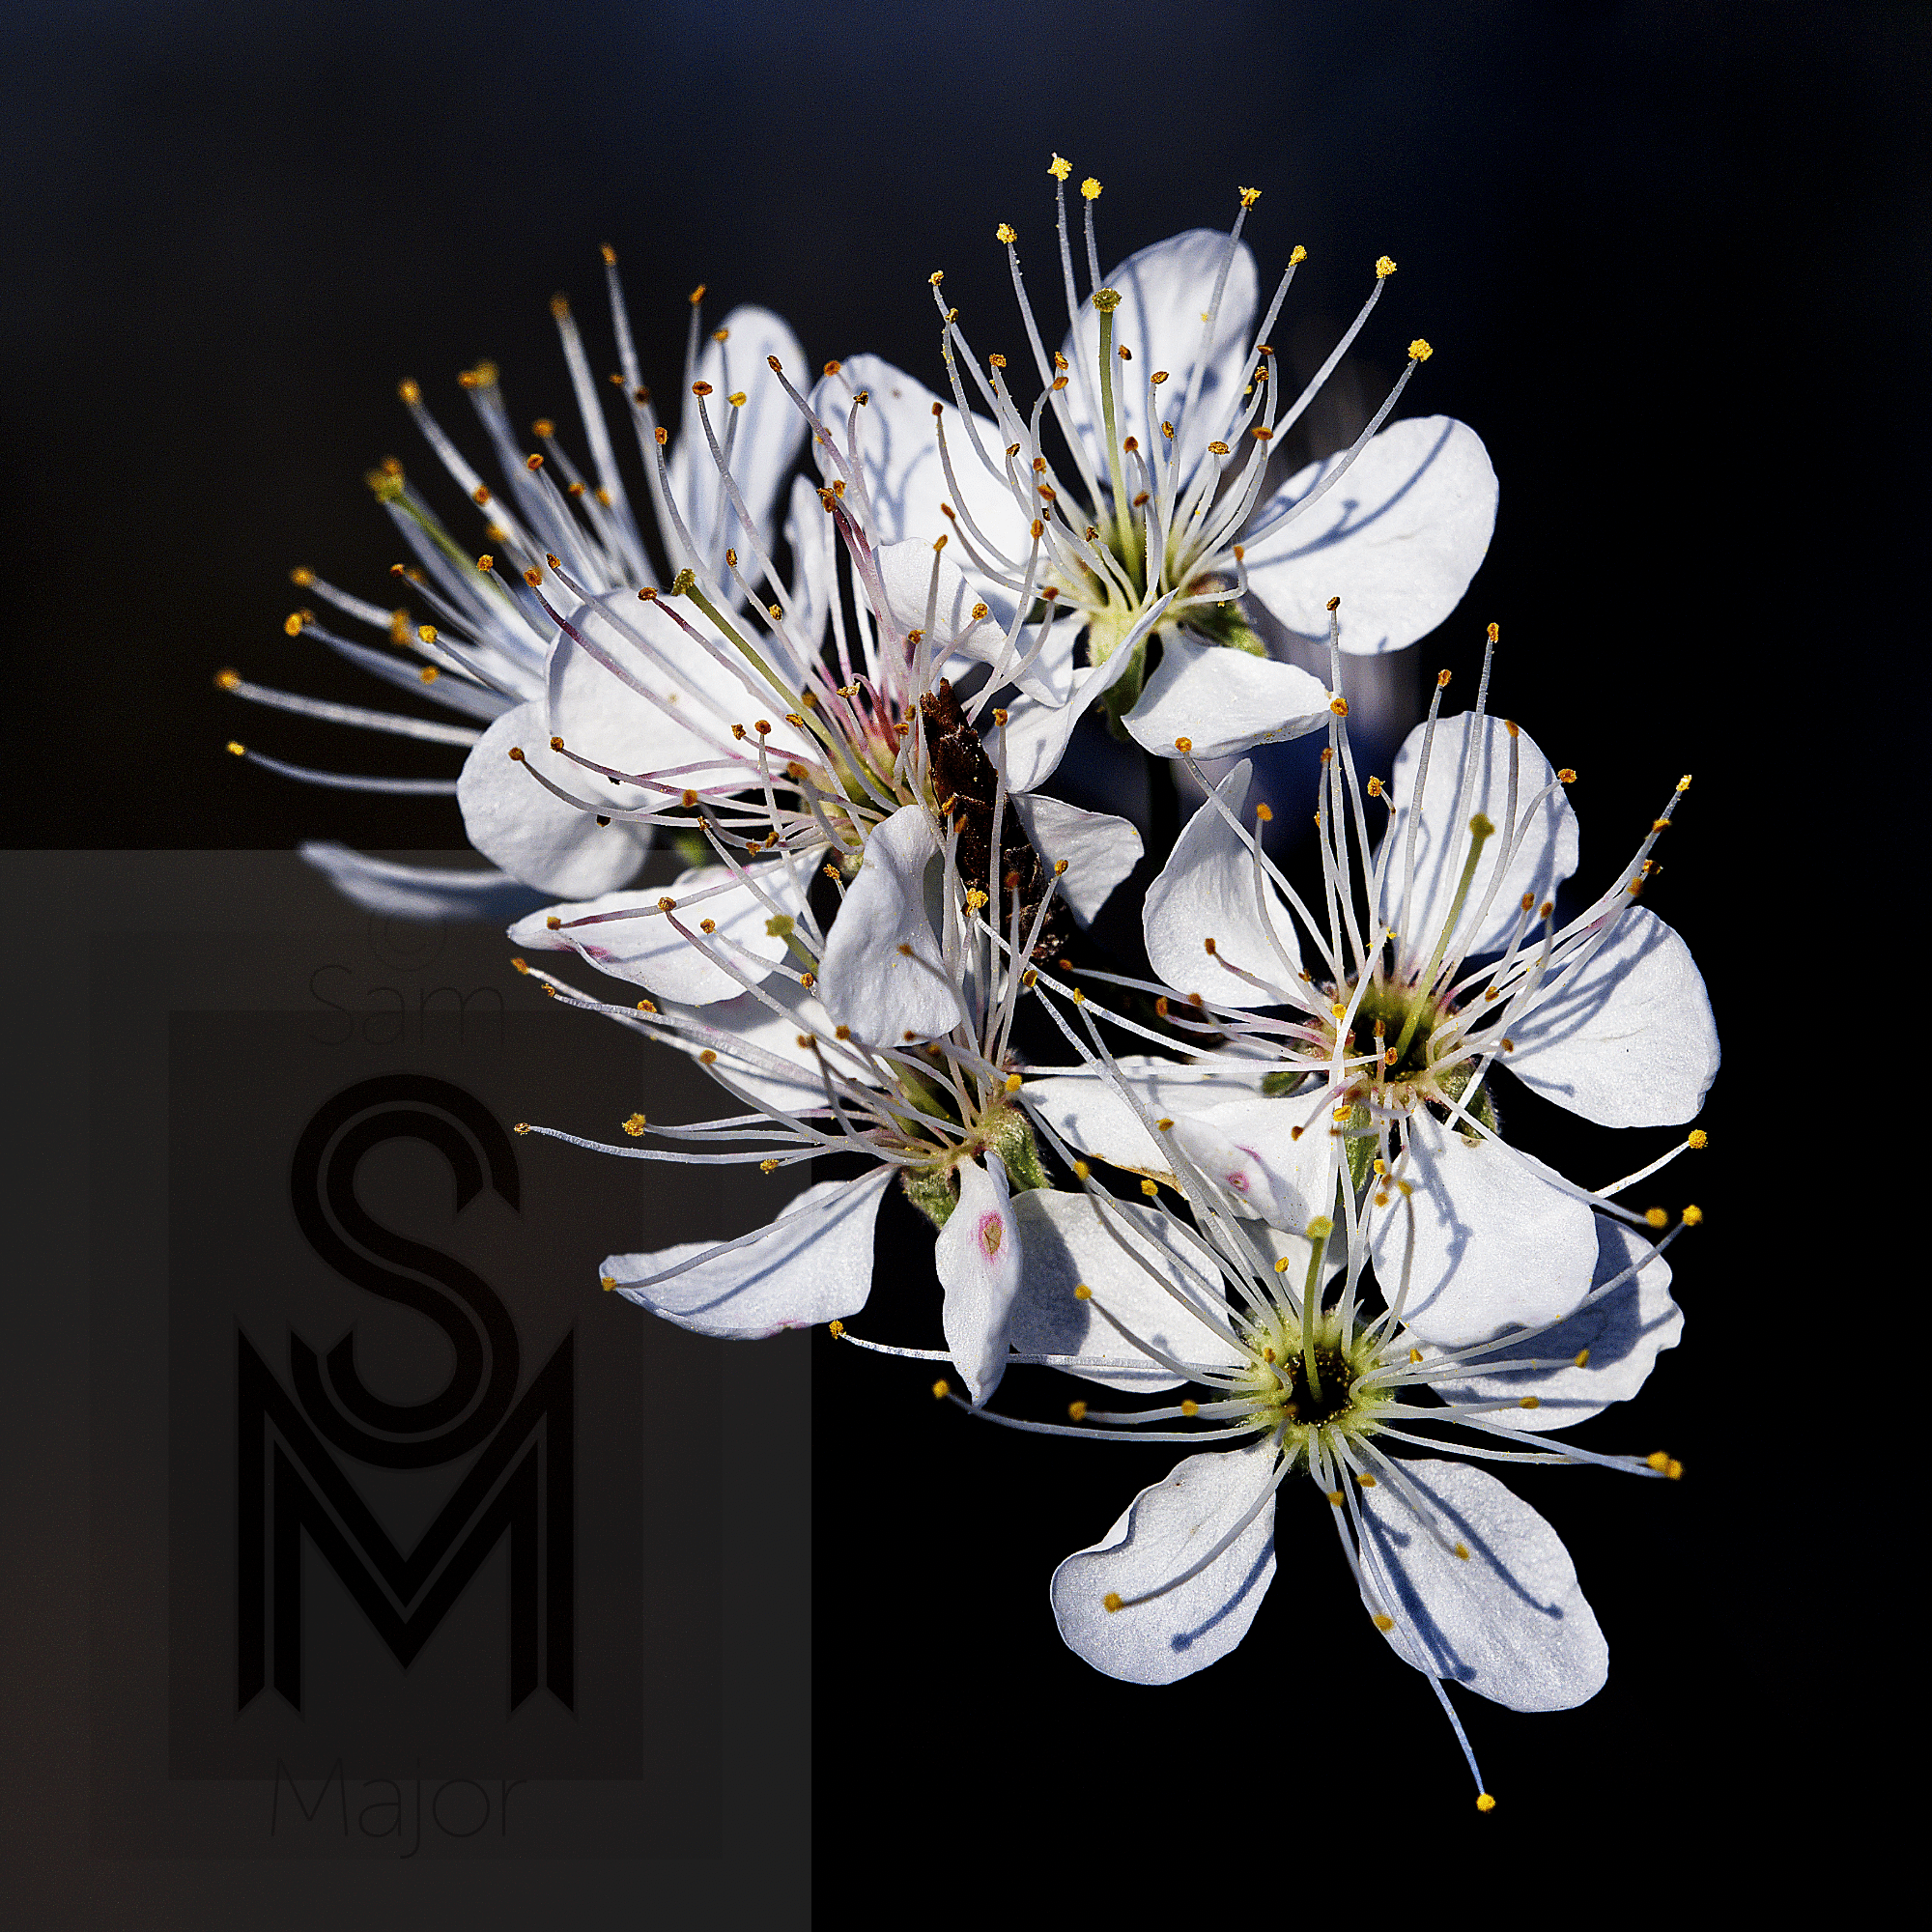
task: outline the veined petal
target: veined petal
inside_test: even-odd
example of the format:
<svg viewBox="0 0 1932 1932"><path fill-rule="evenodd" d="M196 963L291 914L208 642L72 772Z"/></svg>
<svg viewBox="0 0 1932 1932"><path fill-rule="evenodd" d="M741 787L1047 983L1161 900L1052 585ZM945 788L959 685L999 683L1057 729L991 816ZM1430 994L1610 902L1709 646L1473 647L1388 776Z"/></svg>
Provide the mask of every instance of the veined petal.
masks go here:
<svg viewBox="0 0 1932 1932"><path fill-rule="evenodd" d="M818 974L820 999L835 1023L846 1025L862 1039L892 1045L947 1035L959 1020L958 1003L945 965L939 936L940 848L926 808L917 804L903 807L872 829L866 841L864 863L834 923Z"/></svg>
<svg viewBox="0 0 1932 1932"><path fill-rule="evenodd" d="M851 1315L865 1304L870 1289L874 1218L893 1170L882 1168L858 1179L819 1183L799 1194L754 1240L722 1246L704 1242L683 1243L656 1252L608 1256L601 1269L621 1294L682 1327L726 1339L753 1339ZM698 1257L710 1257L663 1279L650 1280Z"/></svg>
<svg viewBox="0 0 1932 1932"><path fill-rule="evenodd" d="M1245 1635L1275 1570L1272 1485L1277 1459L1271 1444L1261 1442L1244 1449L1187 1457L1165 1480L1143 1491L1101 1542L1062 1561L1051 1581L1051 1600L1062 1637L1086 1662L1114 1678L1141 1684L1166 1684L1196 1672L1230 1653ZM1220 1556L1183 1583L1164 1590L1252 1512L1252 1519ZM1125 1601L1154 1590L1161 1593L1110 1612L1104 1605L1110 1594Z"/></svg>
<svg viewBox="0 0 1932 1932"><path fill-rule="evenodd" d="M1245 547L1249 585L1257 599L1290 630L1314 640L1327 638L1327 602L1339 595L1342 649L1352 656L1397 650L1423 638L1456 609L1488 550L1495 516L1498 485L1484 445L1472 430L1450 417L1398 420L1371 440L1343 477L1307 512ZM1253 515L1252 526L1260 530L1314 491L1341 459L1339 454L1302 469Z"/></svg>
<svg viewBox="0 0 1932 1932"><path fill-rule="evenodd" d="M803 347L784 320L765 308L746 304L731 311L697 357L697 380L711 384L712 393L702 399L722 450L731 415L735 415L730 451L730 471L763 546L767 547L779 492L805 438L805 423L768 365L767 356L774 355L794 372L805 367ZM743 526L729 499L697 415L698 397L684 400L684 422L667 464L671 492L705 566L715 570L727 547L746 548ZM728 401L734 393L746 397L742 406Z"/></svg>
<svg viewBox="0 0 1932 1932"><path fill-rule="evenodd" d="M1704 982L1682 937L1646 908L1637 906L1622 910L1615 932L1586 962L1577 980L1508 1021L1515 1047L1504 1062L1511 1073L1541 1094L1600 1124L1614 1126L1675 1124L1696 1115L1719 1064L1719 1042Z"/></svg>
<svg viewBox="0 0 1932 1932"><path fill-rule="evenodd" d="M785 540L791 554L793 572L792 593L787 611L787 632L804 650L814 653L823 647L830 611L838 595L836 543L831 524L809 478L794 479L785 525Z"/></svg>
<svg viewBox="0 0 1932 1932"><path fill-rule="evenodd" d="M1143 847L1139 833L1129 821L1111 814L1087 810L1042 794L1025 793L1011 795L1009 806L1016 812L1031 843L1049 868L1064 858L1067 869L1060 878L1058 891L1081 923L1090 923L1141 858Z"/></svg>
<svg viewBox="0 0 1932 1932"><path fill-rule="evenodd" d="M1161 661L1124 723L1128 731L1147 751L1168 759L1178 755L1176 740L1186 739L1196 758L1221 759L1259 745L1292 739L1326 724L1329 715L1330 696L1315 677L1300 668L1170 633L1163 640Z"/></svg>
<svg viewBox="0 0 1932 1932"><path fill-rule="evenodd" d="M878 356L862 355L846 358L838 372L823 379L812 391L812 407L832 434L840 459L845 458L847 426L855 394L864 390L869 400L856 412L858 443L866 492L872 513L867 532L877 544L916 538L927 543L953 530L940 506L953 501L1008 558L1022 564L1031 547L1027 522L1003 477L993 476L981 464L954 405L944 402L948 446L959 494L948 483L939 450L932 407L943 400L912 377ZM975 415L980 444L997 461L1006 443L995 423ZM1004 622L1013 614L1013 593L983 583L980 589ZM828 483L844 474L831 451L815 447L813 454Z"/></svg>
<svg viewBox="0 0 1932 1932"><path fill-rule="evenodd" d="M1211 801L1198 809L1184 826L1165 867L1147 895L1143 921L1150 960L1158 979L1176 989L1237 1009L1285 1004L1301 957L1293 919L1272 886L1261 880L1259 905L1255 856ZM1243 759L1216 788L1229 812L1238 817L1247 794L1253 764ZM1262 984L1253 984L1229 967L1256 976Z"/></svg>
<svg viewBox="0 0 1932 1932"><path fill-rule="evenodd" d="M1151 1137L1133 1108L1096 1069L1093 1072L1029 1077L1023 1092L1039 1116L1076 1149L1124 1170L1170 1182L1175 1179L1167 1154ZM1155 1121L1209 1109L1224 1099L1245 1096L1272 1069L1273 1062L1190 1065L1147 1057L1129 1056L1114 1063L1122 1080Z"/></svg>
<svg viewBox="0 0 1932 1932"><path fill-rule="evenodd" d="M1117 649L1103 665L1071 668L1071 648L1077 625L1063 620L1052 627L1055 634L1065 634L1065 697L1045 703L1031 694L1037 682L1032 678L1008 707L1008 722L983 735L990 757L1005 771L1013 791L1036 791L1057 768L1080 718L1131 666L1135 653L1129 646Z"/></svg>
<svg viewBox="0 0 1932 1932"><path fill-rule="evenodd" d="M1202 1263L1158 1211L1127 1203L1106 1217L1086 1194L1038 1189L1015 1197L1012 1209L1024 1246L1024 1278L1012 1309L1011 1341L1022 1352L1078 1356L1094 1365L1071 1372L1112 1388L1156 1390L1178 1386L1184 1379L1124 1339L1121 1326L1185 1365L1234 1366L1243 1358L1216 1328L1188 1310L1208 1307L1214 1298L1202 1291ZM1092 1298L1076 1297L1075 1289L1083 1284L1093 1291Z"/></svg>
<svg viewBox="0 0 1932 1932"><path fill-rule="evenodd" d="M458 781L458 800L470 844L512 877L543 893L590 896L619 888L633 878L643 861L648 838L616 821L600 826L593 812L578 809L555 797L532 777L528 765L577 796L588 796L585 773L552 752L541 699L514 707L492 724L468 754ZM513 748L524 751L522 762L508 755Z"/></svg>
<svg viewBox="0 0 1932 1932"><path fill-rule="evenodd" d="M331 841L308 841L298 847L298 856L324 873L345 897L368 910L396 919L504 922L529 911L542 896L534 890L497 868L467 869L422 867L382 860Z"/></svg>
<svg viewBox="0 0 1932 1932"><path fill-rule="evenodd" d="M634 774L679 770L701 760L734 758L754 769L756 738L740 743L731 732L733 723L751 730L761 717L774 727L762 737L768 755L781 769L785 759L817 755L810 737L784 723L785 700L747 664L741 673L734 664L735 647L725 643L694 607L680 613L722 653L715 657L660 606L627 596L611 611L593 603L574 610L569 620L582 639L559 633L549 667L548 734L561 736L569 750L617 771ZM672 790L630 790L572 766L571 788L581 796L609 796L620 805L670 803Z"/></svg>
<svg viewBox="0 0 1932 1932"><path fill-rule="evenodd" d="M1505 720L1484 716L1473 728L1471 713L1439 718L1434 731L1415 843L1414 883L1406 924L1398 939L1401 959L1414 971L1425 964L1442 934L1471 848L1470 820L1480 813L1492 824L1457 922L1448 951L1478 955L1501 950L1514 927L1524 894L1540 906L1577 869L1578 842L1576 815L1559 788L1537 807L1498 881L1496 871L1533 800L1555 781L1555 771L1525 731L1512 735ZM1394 810L1386 838L1377 917L1392 928L1401 921L1415 783L1427 724L1410 732L1395 761L1391 785ZM1517 780L1512 811L1510 779L1512 743L1516 749Z"/></svg>
<svg viewBox="0 0 1932 1932"><path fill-rule="evenodd" d="M1391 1303L1401 1293L1401 1319L1424 1339L1454 1348L1484 1340L1511 1324L1533 1325L1562 1318L1587 1293L1597 1260L1595 1216L1586 1203L1543 1178L1535 1163L1496 1141L1481 1138L1472 1146L1419 1107L1410 1114L1406 1193L1389 1187L1389 1206L1376 1217L1370 1236L1378 1282Z"/></svg>
<svg viewBox="0 0 1932 1932"><path fill-rule="evenodd" d="M1642 1385L1661 1351L1678 1345L1684 1317L1669 1293L1671 1272L1663 1256L1643 1260L1651 1244L1619 1223L1601 1218L1598 1224L1599 1256L1591 1288L1599 1288L1642 1260L1639 1271L1566 1321L1512 1349L1506 1332L1492 1359L1500 1361L1519 1355L1560 1361L1561 1367L1485 1374L1479 1370L1459 1382L1436 1380L1431 1384L1448 1403L1518 1402L1534 1397L1535 1408L1511 1408L1497 1417L1515 1428L1542 1432L1588 1419L1613 1403L1632 1398ZM1425 1358L1436 1351L1425 1344Z"/></svg>
<svg viewBox="0 0 1932 1932"><path fill-rule="evenodd" d="M1390 1647L1420 1671L1456 1683L1514 1710L1536 1711L1571 1708L1599 1690L1607 1675L1607 1645L1578 1584L1574 1565L1552 1526L1486 1471L1459 1463L1421 1459L1400 1465L1434 1515L1441 1536L1433 1534L1397 1485L1386 1480L1359 1492L1365 1527L1364 1568L1388 1600L1370 1606L1394 1617Z"/></svg>
<svg viewBox="0 0 1932 1932"><path fill-rule="evenodd" d="M529 915L509 929L512 943L524 948L571 949L607 974L643 987L662 998L692 1007L734 1000L744 993L743 980L759 980L787 954L786 937L769 929L775 904L783 918L798 919L805 910L789 867L777 861L747 867L742 881L729 867L712 866L686 871L664 893L614 893L586 902L558 904ZM664 897L675 901L683 933L660 908ZM703 922L714 925L698 945L686 935ZM738 969L736 978L712 956L712 951Z"/></svg>
<svg viewBox="0 0 1932 1932"><path fill-rule="evenodd" d="M1190 230L1142 249L1115 269L1107 284L1122 298L1114 313L1113 343L1130 350L1133 360L1113 362L1120 434L1136 436L1144 452L1160 452L1166 445L1160 423L1179 416L1198 363L1201 373L1185 421L1176 420L1177 487L1185 488L1209 440L1222 436L1241 403L1250 330L1257 308L1258 279L1254 257L1244 242L1236 242L1231 263L1229 235L1215 230ZM1073 420L1098 476L1109 474L1102 426L1088 416L1088 398L1098 402L1099 322L1090 296L1062 352L1089 376L1068 385ZM1230 270L1210 342L1206 319L1223 265ZM1157 370L1168 374L1157 389L1151 380Z"/></svg>
<svg viewBox="0 0 1932 1932"><path fill-rule="evenodd" d="M1020 1284L1023 1264L1022 1240L1009 1197L1004 1165L997 1152L987 1151L983 1162L966 1161L958 1166L959 1199L935 1242L933 1261L945 1295L941 1321L948 1350L967 1384L972 1405L980 1407L996 1390L1007 1363L1013 1302Z"/></svg>

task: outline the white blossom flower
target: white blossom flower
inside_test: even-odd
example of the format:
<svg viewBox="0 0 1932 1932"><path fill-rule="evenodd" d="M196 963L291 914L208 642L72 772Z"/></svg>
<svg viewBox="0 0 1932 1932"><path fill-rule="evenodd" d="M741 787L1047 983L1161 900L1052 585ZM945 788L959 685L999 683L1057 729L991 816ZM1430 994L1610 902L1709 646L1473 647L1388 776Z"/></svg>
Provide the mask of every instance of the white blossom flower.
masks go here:
<svg viewBox="0 0 1932 1932"><path fill-rule="evenodd" d="M1127 1434L1190 1449L1166 1479L1143 1491L1104 1536L1055 1570L1050 1596L1062 1637L1090 1664L1125 1682L1165 1685L1214 1663L1247 1635L1276 1568L1276 1502L1290 1476L1305 1475L1332 1523L1364 1609L1399 1658L1429 1677L1475 1776L1482 1809L1492 1804L1442 1685L1455 1684L1519 1711L1564 1709L1590 1698L1605 1680L1607 1646L1555 1530L1474 1462L1599 1464L1658 1477L1682 1473L1672 1458L1604 1455L1553 1440L1547 1432L1632 1397L1681 1328L1662 1247L1605 1221L1588 1293L1565 1318L1447 1351L1367 1303L1359 1254L1336 1271L1328 1220L1262 1245L1239 1202L1170 1145L1195 1217L1191 1227L1166 1207L1127 1207L1106 1196L1029 1195L1016 1205L1028 1262L1011 1319L1018 1361L1055 1366L1104 1385L1189 1394L1122 1412L1074 1402L1065 1425L989 1416L1014 1428L1051 1435ZM1295 1644L1308 1640L1297 1595Z"/></svg>
<svg viewBox="0 0 1932 1932"><path fill-rule="evenodd" d="M414 558L393 570L435 621L416 623L298 569L295 582L321 604L384 637L397 650L378 649L340 633L309 607L290 616L287 631L313 639L389 684L416 692L468 721L460 725L317 700L222 672L216 682L239 696L280 709L469 751L460 779L380 779L301 768L237 744L237 753L291 778L345 789L456 795L471 844L500 870L449 882L410 874L333 846L310 852L347 893L377 908L414 917L473 909L481 895L517 881L539 892L595 895L633 877L650 841L648 816L601 817L557 794L584 777L549 749L563 672L555 647L566 627L661 579L616 456L583 343L565 299L553 303L590 461L581 471L548 419L534 423L534 447L521 444L491 363L463 375L502 480L494 490L431 413L415 382L402 384L401 396L443 468L479 509L484 524L480 551L464 547L393 460L369 478ZM612 251L604 251L621 391L642 453L659 560L720 586L730 609L752 594L733 575L734 545L768 546L777 499L803 438L802 424L769 371L770 358L801 355L789 327L767 309L740 306L707 333L694 293L684 376L695 400L673 443L640 377ZM683 631L645 612L631 621L677 669L659 693L658 764L688 762L693 750L678 719L717 690L722 674L716 660L687 646ZM636 806L644 794L619 784L609 801ZM553 581L568 587L563 611L553 605ZM505 759L512 745L525 750L524 772ZM710 397L723 396L722 422L712 420Z"/></svg>
<svg viewBox="0 0 1932 1932"><path fill-rule="evenodd" d="M1398 755L1391 786L1359 783L1338 700L1318 795L1323 898L1311 908L1268 858L1243 810L1250 771L1242 761L1188 823L1144 906L1149 959L1196 1031L1223 1031L1228 1046L1186 1066L1149 1058L1123 1064L1142 1111L1178 1118L1197 1155L1290 1227L1332 1213L1372 1249L1378 1272L1413 1332L1447 1345L1477 1342L1504 1325L1558 1319L1587 1287L1608 1197L1656 1167L1591 1194L1503 1139L1489 1078L1498 1064L1535 1092L1590 1121L1612 1126L1681 1124L1695 1117L1719 1060L1705 986L1681 938L1636 901L1687 778L1612 886L1570 921L1555 918L1554 895L1577 865L1577 825L1559 774L1516 724L1486 714L1488 665L1474 712L1441 719L1439 684L1428 717ZM1155 1177L1169 1169L1123 1093L1085 1070L1028 1088L1058 1130L1086 1151ZM1387 828L1371 848L1370 798L1390 810Z"/></svg>
<svg viewBox="0 0 1932 1932"><path fill-rule="evenodd" d="M1072 327L1052 356L1022 283L1014 229L999 225L1040 392L1029 410L1014 395L1004 354L976 358L934 273L952 410L908 374L867 355L834 365L813 398L820 416L847 432L815 439L821 469L866 491L881 539L956 532L976 586L997 611L1039 601L1064 616L1042 659L1075 714L1101 699L1146 748L1163 756L1185 735L1207 758L1318 727L1328 696L1306 671L1268 659L1243 610L1250 595L1293 633L1319 638L1326 600L1339 592L1354 614L1350 650L1388 651L1419 639L1453 610L1486 551L1494 517L1496 483L1479 438L1441 416L1384 425L1429 344L1418 339L1391 394L1352 446L1267 490L1269 446L1295 423L1373 312L1395 264L1382 257L1369 299L1317 376L1293 403L1281 395L1279 363L1265 341L1305 250L1296 248L1258 329L1259 278L1240 231L1259 191L1245 188L1232 232L1191 231L1139 252L1102 282L1094 221L1098 181L1083 183L1088 298L1079 299L1063 185L1071 169L1055 156L1062 278ZM1160 663L1143 686L1148 637L1160 639ZM1023 754L1010 763L1014 784L1032 783ZM1074 668L1074 639L1085 632L1088 663ZM1061 441L1042 439L1049 411Z"/></svg>
<svg viewBox="0 0 1932 1932"><path fill-rule="evenodd" d="M1022 976L1000 962L1027 954L1046 920L1058 872L1032 906L1013 894L1004 947L996 946L960 878L958 823L939 846L926 807L910 804L871 830L861 867L827 935L783 859L738 867L734 877L692 875L693 898L665 895L656 930L685 956L670 967L706 1006L598 1007L539 973L554 992L690 1053L743 1111L706 1122L669 1126L635 1114L624 1125L634 1141L665 1144L600 1151L652 1161L756 1165L768 1172L830 1154L859 1155L868 1172L807 1188L759 1230L725 1243L697 1242L606 1258L604 1286L700 1333L747 1339L856 1313L871 1292L873 1222L893 1179L933 1224L948 1352L979 1402L996 1387L1008 1355L1008 1321L1023 1260L1014 1201L1047 1180L1007 1062ZM535 915L512 933L532 942L549 930ZM887 1033L875 1021L886 1012L922 1022ZM705 975L727 982L736 997L723 1001ZM695 917L707 905L725 908L719 919ZM759 928L749 908L771 915Z"/></svg>

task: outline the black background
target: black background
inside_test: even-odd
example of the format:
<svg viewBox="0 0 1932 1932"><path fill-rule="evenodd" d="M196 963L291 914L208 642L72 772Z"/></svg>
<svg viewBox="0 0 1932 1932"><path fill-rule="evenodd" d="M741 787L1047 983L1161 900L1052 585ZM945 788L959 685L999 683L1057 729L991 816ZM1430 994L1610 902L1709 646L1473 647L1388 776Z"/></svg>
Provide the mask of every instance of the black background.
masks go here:
<svg viewBox="0 0 1932 1932"><path fill-rule="evenodd" d="M1266 272L1298 242L1311 251L1291 306L1315 341L1351 315L1380 251L1402 269L1359 352L1371 393L1419 332L1436 345L1407 402L1475 425L1503 484L1495 543L1462 610L1417 655L1472 676L1485 621L1503 626L1496 701L1580 776L1584 880L1619 863L1682 771L1698 775L1652 901L1698 952L1729 1055L1706 1118L1714 1149L1670 1172L1660 1198L1700 1200L1710 1223L1676 1258L1690 1328L1634 1410L1585 1439L1682 1455L1690 1474L1669 1489L1577 1470L1523 1487L1565 1534L1613 1647L1610 1687L1583 1712L1533 1719L1463 1706L1500 1809L1480 1820L1434 1700L1367 1633L1319 1523L1238 1653L1174 1692L1108 1685L1060 1650L1045 1577L1168 1466L1163 1453L1009 1438L930 1403L923 1375L821 1346L816 1399L819 1893L835 1904L879 1857L998 1890L1037 1851L1065 1877L1059 1903L1099 1904L1146 1861L1210 1884L1252 1820L1261 1849L1314 1823L1520 1861L1670 1819L1715 1856L1737 1798L1776 1790L1816 1695L1792 1633L1824 1629L1843 1576L1820 1549L1792 1562L1796 1438L1818 1418L1773 1363L1821 1294L1794 1212L1835 1218L1836 1198L1781 1194L1777 1162L1817 1124L1791 1022L1817 986L1808 958L1853 888L1812 842L1845 790L1911 760L1902 592L1922 391L1924 137L1904 128L1928 75L1925 10L1896 6L1222 4L1165 10L397 5L330 3L293 13L222 5L12 6L0 22L12 292L6 302L10 841L20 846L284 846L310 835L389 849L461 845L453 806L295 790L222 755L238 731L292 758L374 771L386 746L240 710L209 682L218 667L358 703L373 690L280 628L297 562L384 603L396 543L357 479L387 452L423 469L393 384L414 374L448 422L465 418L453 372L484 355L500 362L514 418L571 413L546 300L563 287L595 331L601 242L621 255L647 380L675 381L690 286L784 312L812 361L869 348L933 379L932 269L984 347L1013 327L995 222L1010 219L1046 283L1051 149L1102 178L1102 257L1232 215L1236 183L1264 189L1247 231ZM1601 1181L1642 1157L1578 1135L1576 1172ZM909 1300L875 1331L928 1342L937 1327Z"/></svg>

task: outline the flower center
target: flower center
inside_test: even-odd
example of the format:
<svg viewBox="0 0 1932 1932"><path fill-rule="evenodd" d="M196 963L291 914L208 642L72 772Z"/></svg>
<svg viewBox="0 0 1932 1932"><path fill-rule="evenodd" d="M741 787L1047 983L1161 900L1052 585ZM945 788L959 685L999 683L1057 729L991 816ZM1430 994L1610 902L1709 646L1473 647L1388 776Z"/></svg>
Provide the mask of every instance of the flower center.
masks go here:
<svg viewBox="0 0 1932 1932"><path fill-rule="evenodd" d="M1357 1391L1357 1384L1377 1364L1376 1351L1358 1337L1344 1346L1339 1314L1331 1310L1317 1318L1312 1348L1305 1348L1301 1323L1292 1312L1280 1308L1258 1323L1250 1338L1253 1364L1247 1375L1245 1392L1259 1403L1262 1414L1271 1428L1284 1430L1283 1448L1291 1456L1305 1453L1310 1434L1331 1429L1351 1436L1375 1433L1377 1412L1386 1405L1386 1395L1377 1390Z"/></svg>

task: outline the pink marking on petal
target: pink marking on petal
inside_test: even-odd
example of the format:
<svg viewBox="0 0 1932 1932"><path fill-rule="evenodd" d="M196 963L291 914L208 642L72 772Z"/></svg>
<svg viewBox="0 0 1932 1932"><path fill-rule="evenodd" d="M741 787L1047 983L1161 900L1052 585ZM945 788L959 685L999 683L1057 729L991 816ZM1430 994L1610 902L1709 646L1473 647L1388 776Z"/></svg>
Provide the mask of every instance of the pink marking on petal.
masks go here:
<svg viewBox="0 0 1932 1932"><path fill-rule="evenodd" d="M989 1212L981 1215L978 1229L978 1236L980 1246L989 1260L996 1256L1003 1242L1005 1230L1003 1221L997 1213Z"/></svg>

